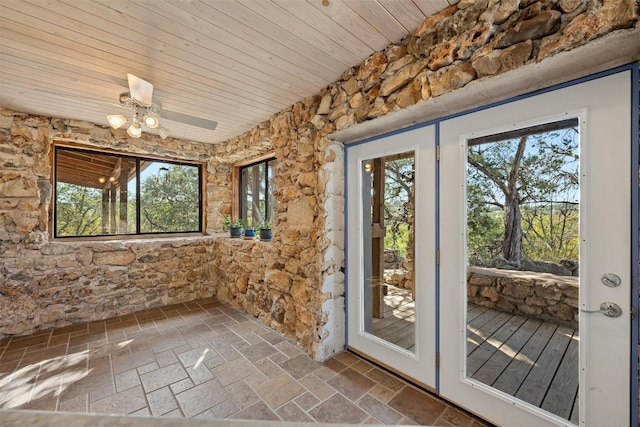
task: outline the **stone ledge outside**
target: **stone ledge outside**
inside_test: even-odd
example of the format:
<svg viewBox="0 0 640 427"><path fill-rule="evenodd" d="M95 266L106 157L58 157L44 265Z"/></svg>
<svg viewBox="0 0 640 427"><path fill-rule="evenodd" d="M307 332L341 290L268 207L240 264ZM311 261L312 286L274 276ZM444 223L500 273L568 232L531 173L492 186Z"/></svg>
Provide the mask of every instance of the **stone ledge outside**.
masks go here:
<svg viewBox="0 0 640 427"><path fill-rule="evenodd" d="M523 271L503 270L491 268L469 267L467 271L467 299L469 303L520 315L569 326L576 328L578 324L579 289L579 278L571 276L557 276L552 274Z"/></svg>

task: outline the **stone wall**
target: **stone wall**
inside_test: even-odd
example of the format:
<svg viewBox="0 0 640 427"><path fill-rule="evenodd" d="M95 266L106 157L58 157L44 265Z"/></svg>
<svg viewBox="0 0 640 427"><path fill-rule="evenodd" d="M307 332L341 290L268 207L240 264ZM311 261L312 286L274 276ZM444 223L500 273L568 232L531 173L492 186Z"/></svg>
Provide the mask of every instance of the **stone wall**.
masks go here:
<svg viewBox="0 0 640 427"><path fill-rule="evenodd" d="M456 90L475 80L491 78L526 65L537 63L564 51L574 49L602 36L617 30L638 26L638 3L633 0L580 1L576 0L521 0L463 0L429 18L414 32L400 42L372 55L359 66L347 69L340 80L321 91L322 101L313 120L322 133L338 130L425 102L429 102L442 95Z"/></svg>
<svg viewBox="0 0 640 427"><path fill-rule="evenodd" d="M255 146L273 151L277 160L272 181L274 185L275 216L272 220L273 240L263 248L265 244L243 241L224 241L216 242L225 257L215 261L215 269L218 279L218 296L221 300L251 313L277 330L295 338L308 353L321 361L344 347L344 196L343 145L320 136L317 128L311 122L319 103L319 97L310 97L273 116L270 120L251 131L214 148L214 158L222 162L221 166L232 167L228 153L245 153ZM213 193L225 194L230 191L230 181L221 180L211 184ZM222 203L218 214L231 214L231 205ZM236 255L248 263L241 266L235 259Z"/></svg>
<svg viewBox="0 0 640 427"><path fill-rule="evenodd" d="M579 278L571 276L557 276L552 274L523 271L514 271L489 268L469 267L467 275L467 292L468 302L474 304L507 312L574 327L578 326L579 288Z"/></svg>
<svg viewBox="0 0 640 427"><path fill-rule="evenodd" d="M341 348L344 332L343 198L342 194L343 158L342 147L327 138L333 133L422 103L437 102L437 97L456 90L475 80L488 79L586 44L613 31L624 31L638 25L638 6L634 0L573 1L463 0L428 19L414 32L399 42L371 55L362 64L345 70L339 80L321 89L318 95L307 98L276 114L250 131L214 148L214 154L222 163L232 153L244 153L252 149L272 149L279 161L274 178L278 205L274 225L273 253L268 264L281 273L273 277L288 283L292 290L274 290L274 284L268 284L270 299L257 302L229 291L219 294L222 300L243 308L295 337L310 354L321 360ZM294 283L306 283L309 299L303 307L290 303ZM215 267L220 278L237 277L236 264L220 263ZM229 194L229 183L220 182L214 192ZM221 201L219 215L230 214L230 206ZM282 306L284 310L283 325L279 321ZM305 320L295 325L289 323L298 318Z"/></svg>
<svg viewBox="0 0 640 427"><path fill-rule="evenodd" d="M209 146L170 139L164 141L147 135L139 140L126 139L125 132L106 129L89 123L32 116L0 110L0 337L9 334L24 334L44 329L111 317L151 307L197 299L215 294L215 282L211 280L212 240L199 237L110 241L87 241L51 240L49 233L50 206L52 193L51 175L52 141L76 142L88 147L111 148L130 153L193 160L207 161ZM214 164L209 162L208 169L214 169Z"/></svg>
<svg viewBox="0 0 640 427"><path fill-rule="evenodd" d="M190 299L218 290L219 298L249 312L296 340L319 361L342 349L344 342L344 242L343 145L328 138L332 133L422 103L437 102L438 96L458 90L473 80L490 78L578 47L613 32L625 31L638 25L637 3L632 0L541 0L463 0L431 17L403 40L369 56L361 65L346 69L339 80L278 113L246 133L214 146L171 139L163 141L146 134L140 139L129 139L124 132L86 123L3 112L0 116L0 258L0 316L8 318L0 333L20 333L70 322L93 320L97 314L90 312L92 293L86 283L64 269L78 262L84 276L102 284L98 288L116 290L122 286L132 286L127 293L138 294L135 282L145 283L146 302L122 298L117 307L105 307L100 316L116 315L144 307ZM231 164L273 151L278 161L273 179L277 204L274 222L274 240L269 244L223 239L186 240L173 248L163 240L112 243L130 254L126 265L95 264L102 243L77 243L71 254L52 254L47 264L37 264L47 250L65 251L68 244L49 241L48 218L51 193L49 152L54 139L142 154L149 154L207 161L207 233L219 231L223 215L232 214ZM199 251L191 268L163 276L141 264L146 246L162 248L164 256L180 257L192 249ZM194 287L181 291L182 275L193 268L197 273L188 283ZM69 304L55 302L62 292L75 295ZM45 304L60 306L60 310L42 311ZM131 270L143 275L132 280L125 271ZM80 259L91 251L91 260L85 266ZM42 321L42 313L49 313L46 323ZM247 261L240 266L235 257ZM21 315L6 316L13 311Z"/></svg>

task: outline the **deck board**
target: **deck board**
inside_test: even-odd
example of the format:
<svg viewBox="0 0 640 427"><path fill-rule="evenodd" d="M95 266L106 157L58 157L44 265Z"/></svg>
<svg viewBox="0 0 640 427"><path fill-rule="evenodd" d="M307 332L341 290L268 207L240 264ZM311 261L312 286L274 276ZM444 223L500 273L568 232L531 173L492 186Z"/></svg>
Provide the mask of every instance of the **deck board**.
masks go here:
<svg viewBox="0 0 640 427"><path fill-rule="evenodd" d="M486 362L482 370L478 371L473 374L473 378L487 384L493 384L504 371L508 365L512 362L513 358L517 355L539 327L541 322L534 319L527 319L513 335L500 347L500 351L496 351Z"/></svg>
<svg viewBox="0 0 640 427"><path fill-rule="evenodd" d="M492 386L510 395L515 395L524 380L540 355L556 328L555 325L543 323L519 353L514 358Z"/></svg>
<svg viewBox="0 0 640 427"><path fill-rule="evenodd" d="M544 409L568 419L571 419L573 406L575 399L571 396L577 396L578 384L578 357L579 339L575 333L571 338L565 354L559 366L557 373L553 378L549 389L541 406Z"/></svg>
<svg viewBox="0 0 640 427"><path fill-rule="evenodd" d="M552 337L517 392L516 397L538 406L540 406L556 373L568 346L572 334L568 336L566 331L560 327L557 328Z"/></svg>
<svg viewBox="0 0 640 427"><path fill-rule="evenodd" d="M467 374L474 379L578 424L578 359L579 337L577 330L567 327L470 304L467 308ZM410 291L389 286L385 301L384 318L374 320L374 334L402 348L415 351L415 303L411 298Z"/></svg>

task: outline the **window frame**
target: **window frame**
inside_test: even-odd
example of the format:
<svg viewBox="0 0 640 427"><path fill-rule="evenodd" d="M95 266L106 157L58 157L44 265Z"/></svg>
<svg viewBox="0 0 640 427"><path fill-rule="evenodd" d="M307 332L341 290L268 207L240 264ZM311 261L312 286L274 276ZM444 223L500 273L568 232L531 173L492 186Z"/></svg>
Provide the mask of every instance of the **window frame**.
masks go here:
<svg viewBox="0 0 640 427"><path fill-rule="evenodd" d="M274 152L270 152L260 156L234 163L232 169L232 193L233 197L232 208L232 218L234 219L238 218L242 221L242 200L243 198L241 180L242 182L242 170L248 167L270 162L278 162ZM267 182L265 187L268 194L271 194L273 187L271 184L271 180L267 178ZM274 218L265 219L272 223Z"/></svg>
<svg viewBox="0 0 640 427"><path fill-rule="evenodd" d="M54 240L75 241L126 240L146 238L158 238L200 236L206 234L206 163L202 162L180 159L172 157L149 154L141 154L69 143L54 142L50 153L51 169L51 183L52 187L51 196L49 222L50 238ZM135 221L136 233L99 234L82 236L63 236L57 235L57 214L56 210L57 200L57 155L59 149L84 153L127 158L133 161L136 166L136 211L137 217ZM147 161L197 167L198 171L198 191L199 209L198 230L194 231L140 232L140 177L139 164L143 161Z"/></svg>

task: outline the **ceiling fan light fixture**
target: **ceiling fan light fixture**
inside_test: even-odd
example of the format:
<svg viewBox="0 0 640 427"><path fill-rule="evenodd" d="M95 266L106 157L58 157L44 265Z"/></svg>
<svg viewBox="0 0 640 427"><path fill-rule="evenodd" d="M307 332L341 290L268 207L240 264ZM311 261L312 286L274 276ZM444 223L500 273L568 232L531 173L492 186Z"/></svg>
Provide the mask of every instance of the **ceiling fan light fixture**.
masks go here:
<svg viewBox="0 0 640 427"><path fill-rule="evenodd" d="M124 125L127 121L127 118L123 115L120 114L116 115L107 115L107 120L109 124L112 128L117 129Z"/></svg>
<svg viewBox="0 0 640 427"><path fill-rule="evenodd" d="M142 130L138 121L137 118L134 118L132 123L127 130L128 135L134 138L138 138L141 137Z"/></svg>
<svg viewBox="0 0 640 427"><path fill-rule="evenodd" d="M143 116L143 121L146 126L151 129L153 129L158 128L159 124L159 118L156 114L152 113L148 113Z"/></svg>

